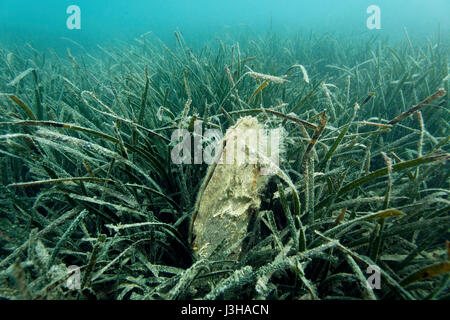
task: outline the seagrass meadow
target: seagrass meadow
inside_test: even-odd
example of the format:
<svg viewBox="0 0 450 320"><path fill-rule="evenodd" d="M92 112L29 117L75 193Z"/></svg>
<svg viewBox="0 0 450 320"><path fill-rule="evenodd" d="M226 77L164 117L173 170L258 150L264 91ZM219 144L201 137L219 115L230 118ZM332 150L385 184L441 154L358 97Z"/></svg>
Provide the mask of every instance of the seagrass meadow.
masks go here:
<svg viewBox="0 0 450 320"><path fill-rule="evenodd" d="M329 299L449 299L450 244L449 169L449 80L450 37L437 34L427 39L416 39L406 32L402 40L392 40L366 35L349 37L329 33L227 32L200 45L191 45L178 30L169 44L148 33L127 41L112 41L89 50L66 38L67 51L41 50L29 43L0 45L0 297L4 299ZM244 250L238 259L228 259L230 247L218 246L212 256L197 258L190 242L191 223L202 199L198 195L208 171L208 164L174 164L171 158L173 130L182 128L192 132L194 121L202 120L203 129L214 128L224 132L246 116L254 117L267 128L284 128L283 149L277 173L269 178L260 194L261 204L253 213L242 241ZM79 287L68 287L68 266L79 266Z"/></svg>

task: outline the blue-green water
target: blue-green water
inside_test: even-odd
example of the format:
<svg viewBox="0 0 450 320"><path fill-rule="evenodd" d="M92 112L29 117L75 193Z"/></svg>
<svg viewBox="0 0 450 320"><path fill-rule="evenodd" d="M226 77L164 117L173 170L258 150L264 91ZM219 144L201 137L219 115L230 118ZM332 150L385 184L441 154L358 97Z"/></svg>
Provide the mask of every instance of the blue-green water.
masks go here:
<svg viewBox="0 0 450 320"><path fill-rule="evenodd" d="M373 33L393 37L402 36L405 26L409 33L418 36L434 35L440 26L441 32L450 30L450 20L448 16L450 9L450 0L432 0L428 1L414 0L346 0L342 1L324 0L313 1L299 0L283 0L279 1L259 0L236 0L226 1L194 0L190 1L174 0L89 1L85 0L40 1L18 0L0 0L0 40L17 39L36 42L41 46L56 47L61 44L60 37L70 37L84 44L104 42L113 39L134 37L146 32L151 31L163 40L171 37L174 30L180 29L187 40L196 41L213 37L215 33L231 28L242 27L249 27L254 31L272 29L276 30L297 29L312 30L324 32L339 32L355 34ZM67 30L66 21L69 16L65 11L69 5L78 5L81 10L81 30ZM381 18L381 30L369 30L366 25L369 14L365 10L371 5L376 5L380 8Z"/></svg>

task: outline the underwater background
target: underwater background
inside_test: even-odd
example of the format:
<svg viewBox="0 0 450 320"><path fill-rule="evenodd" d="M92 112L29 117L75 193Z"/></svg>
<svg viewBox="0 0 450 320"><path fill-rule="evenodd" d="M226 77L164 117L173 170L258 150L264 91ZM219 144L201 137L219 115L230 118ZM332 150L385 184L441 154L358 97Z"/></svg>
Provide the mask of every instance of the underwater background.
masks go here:
<svg viewBox="0 0 450 320"><path fill-rule="evenodd" d="M85 45L94 45L115 39L127 39L151 31L164 41L173 39L173 30L180 29L190 44L192 40L199 44L214 37L216 33L223 30L239 28L249 28L254 32L263 32L270 30L284 32L291 29L313 30L317 32L333 32L357 34L369 34L370 32L396 39L403 37L404 26L412 35L426 37L436 33L439 25L443 33L450 31L450 20L447 15L450 10L450 3L445 0L422 1L418 0L382 0L378 1L354 0L337 1L327 0L312 1L302 0L284 0L275 2L270 0L192 1L174 0L170 1L156 0L108 1L104 0L88 1L53 1L1 0L0 5L0 22L1 40L12 39L26 41L35 41L36 45L57 48L64 47L65 43L58 38L67 36ZM82 23L81 30L67 30L66 25L66 8L71 5L78 5L82 11ZM369 31L366 26L368 15L365 10L371 5L378 5L382 12L382 29Z"/></svg>
<svg viewBox="0 0 450 320"><path fill-rule="evenodd" d="M151 0L111 1L56 1L0 0L0 299L283 299L294 300L325 299L449 299L450 257L449 156L450 0L389 0L174 1ZM217 129L225 135L242 122L257 123L267 129L283 128L281 162L271 165L273 176L262 179L258 166L247 162L240 166L174 163L173 151L178 141L171 134L178 129L193 135L196 121L202 121L202 130ZM72 4L80 8L80 15L73 18ZM79 18L80 28L67 27ZM380 15L367 9L375 5Z"/></svg>

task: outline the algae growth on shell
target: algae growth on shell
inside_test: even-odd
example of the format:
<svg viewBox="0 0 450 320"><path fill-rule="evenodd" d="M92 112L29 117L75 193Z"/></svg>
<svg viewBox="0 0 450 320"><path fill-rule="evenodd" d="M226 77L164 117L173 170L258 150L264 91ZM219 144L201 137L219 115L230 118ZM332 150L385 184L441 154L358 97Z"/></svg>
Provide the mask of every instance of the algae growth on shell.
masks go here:
<svg viewBox="0 0 450 320"><path fill-rule="evenodd" d="M210 165L203 183L199 191L196 208L191 222L192 226L193 247L197 258L210 258L213 253L219 251L229 251L226 257L236 259L240 256L244 239L247 233L248 224L252 216L259 210L261 202L261 192L265 187L270 176L274 172L270 171L273 166L278 164L281 141L281 129L272 129L270 133L259 124L257 118L248 116L238 119L237 123L228 129L223 141L219 142L219 146L223 146L217 155L217 161Z"/></svg>

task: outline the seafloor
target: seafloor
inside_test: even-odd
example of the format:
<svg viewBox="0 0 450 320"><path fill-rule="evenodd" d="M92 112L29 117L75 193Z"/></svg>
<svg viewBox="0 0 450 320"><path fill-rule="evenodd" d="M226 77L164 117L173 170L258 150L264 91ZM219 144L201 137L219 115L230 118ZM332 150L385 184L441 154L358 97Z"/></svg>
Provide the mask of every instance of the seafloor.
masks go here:
<svg viewBox="0 0 450 320"><path fill-rule="evenodd" d="M177 31L173 40L166 44L149 33L126 42L116 41L87 49L73 41L64 40L64 50L42 50L29 43L2 43L0 47L0 295L4 299L392 299L449 299L449 131L449 45L440 34L423 41L408 37L389 41L380 37L356 37L318 33L226 34L199 47L190 46ZM213 177L207 164L173 164L171 135L177 128L192 133L195 121L202 121L202 130L217 129L224 133L244 116L253 116L267 129L284 129L280 161L272 176L259 185L257 166L248 166L255 178L243 172L240 179L228 179L226 188L212 188L210 183L226 183ZM191 245L192 231L199 208L215 217L215 206L205 203L206 182L218 196L232 214L237 200L249 197L242 190L253 190L251 205L242 210L248 219L225 242L218 241L208 255L199 257L198 248ZM213 233L228 223L211 223L196 233ZM239 247L239 256L229 254Z"/></svg>

